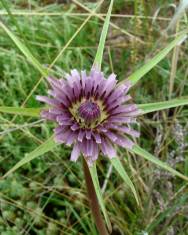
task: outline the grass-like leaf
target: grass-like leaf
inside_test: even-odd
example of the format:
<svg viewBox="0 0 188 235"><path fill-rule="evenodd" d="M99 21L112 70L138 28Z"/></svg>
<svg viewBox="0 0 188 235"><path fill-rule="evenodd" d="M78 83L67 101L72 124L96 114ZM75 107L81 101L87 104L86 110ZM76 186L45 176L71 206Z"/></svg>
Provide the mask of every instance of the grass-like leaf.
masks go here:
<svg viewBox="0 0 188 235"><path fill-rule="evenodd" d="M151 154L144 149L138 146L139 145L134 145L133 149L130 151L144 158L149 161L166 170L173 174L175 176L177 176L187 181L188 181L188 177L184 175L170 167L167 163L161 161Z"/></svg>
<svg viewBox="0 0 188 235"><path fill-rule="evenodd" d="M122 165L121 160L120 162L119 158L115 157L116 158L112 158L111 161L111 162L113 166L117 171L120 175L124 181L126 185L128 185L132 191L137 202L139 205L139 201L138 198L137 193L133 184L131 180L125 170L123 166Z"/></svg>
<svg viewBox="0 0 188 235"><path fill-rule="evenodd" d="M6 177L21 167L25 164L28 163L37 157L38 157L51 150L58 145L54 142L53 137L53 136L51 137L42 144L35 149L35 150L30 153L26 154L24 158L22 159L13 167L3 176L3 178Z"/></svg>
<svg viewBox="0 0 188 235"><path fill-rule="evenodd" d="M10 31L8 27L1 21L0 22L0 28L1 26L4 30L13 41L20 50L26 57L35 68L38 69L38 70L42 75L46 77L47 75L48 77L48 72L46 68L41 65L38 60L34 57L30 51L21 41L14 33Z"/></svg>
<svg viewBox="0 0 188 235"><path fill-rule="evenodd" d="M171 42L155 56L149 60L147 60L149 61L127 78L131 81L132 85L134 85L147 73L156 65L163 59L164 59L169 52L178 44L185 40L186 38L186 33L188 32L184 32L179 36L177 37Z"/></svg>
<svg viewBox="0 0 188 235"><path fill-rule="evenodd" d="M105 42L107 35L108 30L110 22L110 18L112 10L113 4L113 0L111 0L110 4L106 17L103 27L101 34L99 43L96 55L94 62L94 65L97 65L98 68L101 68L103 54L104 50Z"/></svg>
<svg viewBox="0 0 188 235"><path fill-rule="evenodd" d="M110 232L112 230L111 225L111 223L108 216L105 206L101 191L98 178L96 167L96 163L95 165L94 163L92 167L89 167L89 169L93 183L96 193L99 203L100 206L104 216L107 226Z"/></svg>
<svg viewBox="0 0 188 235"><path fill-rule="evenodd" d="M186 105L188 105L188 98L181 97L183 98L173 99L168 101L152 103L144 104L139 104L138 107L141 111L141 114L144 114L157 111L167 109L176 107Z"/></svg>
<svg viewBox="0 0 188 235"><path fill-rule="evenodd" d="M28 108L14 107L0 106L0 112L11 114L15 114L20 115L34 117L40 117L40 113L41 109L39 108Z"/></svg>

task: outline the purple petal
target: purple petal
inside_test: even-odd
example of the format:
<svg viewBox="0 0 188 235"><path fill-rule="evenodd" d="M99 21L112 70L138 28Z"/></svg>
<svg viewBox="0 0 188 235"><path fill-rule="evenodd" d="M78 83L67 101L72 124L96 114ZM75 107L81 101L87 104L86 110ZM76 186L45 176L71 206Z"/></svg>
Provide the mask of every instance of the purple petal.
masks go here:
<svg viewBox="0 0 188 235"><path fill-rule="evenodd" d="M70 86L68 87L73 88L73 84L74 80L72 76L71 75L66 73L65 76L65 77L67 81L67 86Z"/></svg>
<svg viewBox="0 0 188 235"><path fill-rule="evenodd" d="M93 95L95 95L96 91L96 90L99 86L99 84L100 86L102 82L103 84L104 78L102 77L101 76L98 72L96 72L93 77L90 78L94 81L93 84Z"/></svg>
<svg viewBox="0 0 188 235"><path fill-rule="evenodd" d="M72 153L71 151L71 156L70 160L76 162L80 154L80 149L78 144L76 143L73 148Z"/></svg>
<svg viewBox="0 0 188 235"><path fill-rule="evenodd" d="M65 107L68 107L70 104L70 102L64 94L63 95L61 91L61 93L56 91L48 90L48 94L52 96L58 101L60 102L58 103L62 103Z"/></svg>
<svg viewBox="0 0 188 235"><path fill-rule="evenodd" d="M85 88L85 86L87 78L86 71L81 71L81 81L83 91Z"/></svg>
<svg viewBox="0 0 188 235"><path fill-rule="evenodd" d="M109 113L113 114L126 113L128 112L135 111L137 108L138 107L134 104L131 104L127 105L121 105L117 107Z"/></svg>
<svg viewBox="0 0 188 235"><path fill-rule="evenodd" d="M73 122L70 118L65 116L65 117L61 115L59 117L58 115L56 119L57 121L60 125L64 125L68 126L73 124Z"/></svg>
<svg viewBox="0 0 188 235"><path fill-rule="evenodd" d="M124 96L124 92L125 86L123 85L121 85L118 87L108 96L107 101L109 103L110 103L115 100L116 100L122 96L123 94Z"/></svg>
<svg viewBox="0 0 188 235"><path fill-rule="evenodd" d="M126 116L133 117L137 116L141 114L141 111L137 109L137 110L130 112L126 113L128 114L125 113L124 115Z"/></svg>
<svg viewBox="0 0 188 235"><path fill-rule="evenodd" d="M87 157L87 150L86 149L87 141L85 139L80 143L80 147L82 152L85 158L86 155Z"/></svg>
<svg viewBox="0 0 188 235"><path fill-rule="evenodd" d="M117 156L117 154L115 149L110 142L107 142L107 153L109 158L111 159Z"/></svg>
<svg viewBox="0 0 188 235"><path fill-rule="evenodd" d="M61 115L63 114L63 112L62 108L59 108L59 110L56 106L56 108L50 108L49 111L50 114Z"/></svg>
<svg viewBox="0 0 188 235"><path fill-rule="evenodd" d="M54 78L48 77L47 80L51 86L54 90L61 90L61 84L60 80Z"/></svg>
<svg viewBox="0 0 188 235"><path fill-rule="evenodd" d="M71 70L71 74L74 81L80 80L80 74L76 69L72 69L74 70Z"/></svg>
<svg viewBox="0 0 188 235"><path fill-rule="evenodd" d="M100 144L101 142L101 137L99 133L93 133L93 135L95 139L96 143Z"/></svg>
<svg viewBox="0 0 188 235"><path fill-rule="evenodd" d="M86 130L86 139L90 140L91 138L91 134L92 134L91 130Z"/></svg>
<svg viewBox="0 0 188 235"><path fill-rule="evenodd" d="M75 131L79 129L81 127L76 123L75 123L71 126L71 130Z"/></svg>
<svg viewBox="0 0 188 235"><path fill-rule="evenodd" d="M101 79L100 83L99 84L98 89L96 91L96 97L98 98L103 97L101 96L105 93L103 92L106 82L106 80L105 79Z"/></svg>
<svg viewBox="0 0 188 235"><path fill-rule="evenodd" d="M131 82L128 80L127 79L124 83L124 94L126 94L129 90L131 87Z"/></svg>
<svg viewBox="0 0 188 235"><path fill-rule="evenodd" d="M91 94L92 89L92 85L93 81L92 82L91 78L87 78L86 82L85 91L85 95L87 96L88 100Z"/></svg>
<svg viewBox="0 0 188 235"><path fill-rule="evenodd" d="M62 134L67 131L67 126L59 126L55 128L54 131L56 135Z"/></svg>
<svg viewBox="0 0 188 235"><path fill-rule="evenodd" d="M58 143L65 143L67 139L67 138L71 133L72 132L68 129L67 128L66 132L62 133L59 133L55 134L55 141Z"/></svg>
<svg viewBox="0 0 188 235"><path fill-rule="evenodd" d="M107 155L107 148L106 150L107 145L105 144L106 142L105 138L103 136L102 141L102 142L100 146L101 147L101 151L102 151L104 155Z"/></svg>
<svg viewBox="0 0 188 235"><path fill-rule="evenodd" d="M139 137L140 135L140 133L139 132L128 127L122 127L122 129L121 127L122 131L134 137Z"/></svg>
<svg viewBox="0 0 188 235"><path fill-rule="evenodd" d="M139 137L140 135L140 133L139 132L128 127L122 126L118 126L112 125L111 128L115 130L120 131L124 133L128 134L134 137Z"/></svg>
<svg viewBox="0 0 188 235"><path fill-rule="evenodd" d="M74 100L75 99L74 95L73 88L72 88L68 85L66 85L63 89L63 93L64 93L66 97L70 102Z"/></svg>
<svg viewBox="0 0 188 235"><path fill-rule="evenodd" d="M117 141L116 139L116 144L118 144L118 145L129 149L133 149L132 148L134 144L132 141L127 138L123 136L119 135Z"/></svg>
<svg viewBox="0 0 188 235"><path fill-rule="evenodd" d="M74 86L73 89L75 98L78 99L80 95L81 91L81 87L77 84L80 82L74 82Z"/></svg>
<svg viewBox="0 0 188 235"><path fill-rule="evenodd" d="M116 79L116 75L115 74L111 74L107 80L106 79L106 84L105 84L102 92L105 92L105 96L104 97L108 96L110 92L114 89L117 81Z"/></svg>
<svg viewBox="0 0 188 235"><path fill-rule="evenodd" d="M118 106L123 104L125 102L131 99L131 96L122 96L117 99L113 100L110 102L106 101L108 102L105 102L106 108L107 106L107 111L109 111L115 108L115 107L119 107Z"/></svg>
<svg viewBox="0 0 188 235"><path fill-rule="evenodd" d="M81 142L82 142L85 135L85 131L81 130L80 129L78 136L78 141Z"/></svg>
<svg viewBox="0 0 188 235"><path fill-rule="evenodd" d="M55 99L52 99L48 97L44 96L36 96L36 99L39 101L49 104L49 105L61 107L61 103Z"/></svg>
<svg viewBox="0 0 188 235"><path fill-rule="evenodd" d="M121 124L126 123L135 123L136 121L136 119L129 117L125 117L118 115L117 116L111 117L110 117L108 121L116 123L123 123Z"/></svg>
<svg viewBox="0 0 188 235"><path fill-rule="evenodd" d="M104 133L108 132L107 131L107 129L103 126L99 125L101 126L98 126L98 130L99 130Z"/></svg>
<svg viewBox="0 0 188 235"><path fill-rule="evenodd" d="M87 140L87 156L91 156L92 158L93 154L93 141L91 140Z"/></svg>
<svg viewBox="0 0 188 235"><path fill-rule="evenodd" d="M92 159L95 161L98 157L99 152L98 147L98 146L94 141L93 144L93 152Z"/></svg>
<svg viewBox="0 0 188 235"><path fill-rule="evenodd" d="M108 130L105 134L112 142L114 142L118 139L117 138L116 134L115 134L112 132Z"/></svg>
<svg viewBox="0 0 188 235"><path fill-rule="evenodd" d="M104 155L108 155L110 159L111 158L112 158L116 156L116 151L110 142L105 138L102 139L101 149L104 154Z"/></svg>
<svg viewBox="0 0 188 235"><path fill-rule="evenodd" d="M73 132L72 131L69 135L68 137L67 135L66 144L69 146L71 146L76 138L77 137L77 133Z"/></svg>
<svg viewBox="0 0 188 235"><path fill-rule="evenodd" d="M42 118L44 118L50 120L56 120L56 116L58 115L49 112L49 110L42 110L40 114Z"/></svg>

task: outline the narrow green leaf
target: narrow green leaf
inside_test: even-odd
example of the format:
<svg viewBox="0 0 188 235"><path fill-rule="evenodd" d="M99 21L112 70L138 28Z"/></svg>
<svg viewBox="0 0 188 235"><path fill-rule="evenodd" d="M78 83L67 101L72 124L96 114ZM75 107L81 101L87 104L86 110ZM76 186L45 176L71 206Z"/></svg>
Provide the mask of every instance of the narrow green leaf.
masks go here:
<svg viewBox="0 0 188 235"><path fill-rule="evenodd" d="M185 98L181 97L183 98L173 99L168 101L152 103L145 104L141 104L137 105L140 110L141 110L141 114L144 114L157 111L161 110L166 109L172 108L185 105L188 105L188 98Z"/></svg>
<svg viewBox="0 0 188 235"><path fill-rule="evenodd" d="M120 162L119 158L115 157L111 159L111 162L113 166L117 171L120 175L124 181L126 185L128 185L132 191L132 193L133 193L136 200L139 206L139 202L138 198L137 193L133 184L131 180L125 170L123 166L122 165L121 160Z"/></svg>
<svg viewBox="0 0 188 235"><path fill-rule="evenodd" d="M161 161L151 154L137 145L134 145L133 149L130 151L144 158L149 161L150 161L160 167L168 171L174 175L179 177L187 181L188 181L188 177L187 177L179 172L170 167L167 163Z"/></svg>
<svg viewBox="0 0 188 235"><path fill-rule="evenodd" d="M147 73L156 65L163 59L164 59L167 54L178 44L180 44L185 38L186 40L186 34L185 32L180 35L181 36L176 37L173 41L168 44L168 46L163 49L155 56L151 59L145 64L128 77L128 78L131 82L133 86L134 85Z"/></svg>
<svg viewBox="0 0 188 235"><path fill-rule="evenodd" d="M40 117L40 113L41 109L39 108L28 108L14 107L0 106L0 112L11 114L17 114L26 116L35 117Z"/></svg>
<svg viewBox="0 0 188 235"><path fill-rule="evenodd" d="M98 200L102 211L108 228L110 232L111 230L111 224L106 210L102 195L99 183L98 178L96 167L96 163L95 165L94 163L92 167L89 167L89 169L91 176L95 189Z"/></svg>
<svg viewBox="0 0 188 235"><path fill-rule="evenodd" d="M2 27L8 35L13 41L20 50L26 57L35 68L36 66L36 70L37 68L41 74L46 77L47 75L48 77L48 72L46 68L41 65L38 61L32 54L29 50L21 41L16 35L12 33L6 25L1 21L0 22L0 27Z"/></svg>
<svg viewBox="0 0 188 235"><path fill-rule="evenodd" d="M113 0L111 0L110 4L106 17L103 27L101 34L99 43L96 55L94 62L94 66L95 65L99 68L101 68L103 54L104 50L105 42L106 39L109 26L110 20L113 4Z"/></svg>
<svg viewBox="0 0 188 235"><path fill-rule="evenodd" d="M35 150L28 154L25 154L25 157L19 161L16 165L9 170L3 177L4 178L6 177L21 167L25 164L31 161L37 157L38 157L51 150L55 147L57 146L57 142L56 144L53 139L54 138L53 136L51 137L46 141L35 149Z"/></svg>

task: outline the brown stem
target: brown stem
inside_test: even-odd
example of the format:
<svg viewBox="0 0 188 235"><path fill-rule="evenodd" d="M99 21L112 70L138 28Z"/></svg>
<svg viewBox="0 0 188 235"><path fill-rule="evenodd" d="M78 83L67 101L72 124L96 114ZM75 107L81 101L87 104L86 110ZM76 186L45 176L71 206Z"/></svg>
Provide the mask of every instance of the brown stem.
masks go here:
<svg viewBox="0 0 188 235"><path fill-rule="evenodd" d="M103 219L101 214L99 205L95 190L91 176L89 170L88 166L84 158L83 159L83 166L86 183L87 190L88 196L90 203L90 205L93 217L94 217L97 228L100 235L109 235L109 234L104 223Z"/></svg>

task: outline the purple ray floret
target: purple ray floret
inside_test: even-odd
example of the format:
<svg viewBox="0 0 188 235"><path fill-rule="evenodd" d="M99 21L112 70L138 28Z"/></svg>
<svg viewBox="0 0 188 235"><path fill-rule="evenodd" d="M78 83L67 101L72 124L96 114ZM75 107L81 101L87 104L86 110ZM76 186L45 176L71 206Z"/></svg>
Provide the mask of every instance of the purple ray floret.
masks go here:
<svg viewBox="0 0 188 235"><path fill-rule="evenodd" d="M95 68L93 68L88 76L84 70L80 74L76 69L72 70L70 74L66 74L66 79L61 79L47 78L51 88L48 92L50 97L42 96L37 96L37 100L41 101L49 105L49 107L41 112L41 116L46 119L51 120L56 122L58 126L54 129L55 135L55 140L59 143L63 143L69 146L73 145L73 149L71 155L71 160L75 162L82 153L86 160L90 166L98 157L100 153L111 158L116 156L116 145L129 149L133 147L134 143L130 137L139 137L139 133L131 128L130 124L135 122L135 117L140 113L136 105L129 102L131 98L127 93L131 86L130 82L126 81L122 84L117 84L116 75L112 73L106 80L102 72Z"/></svg>

